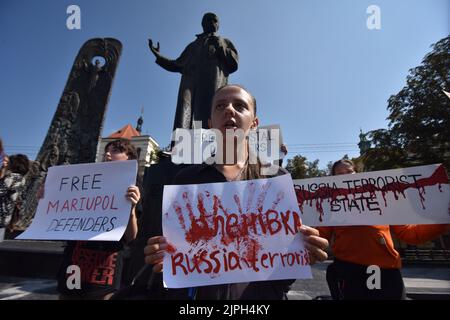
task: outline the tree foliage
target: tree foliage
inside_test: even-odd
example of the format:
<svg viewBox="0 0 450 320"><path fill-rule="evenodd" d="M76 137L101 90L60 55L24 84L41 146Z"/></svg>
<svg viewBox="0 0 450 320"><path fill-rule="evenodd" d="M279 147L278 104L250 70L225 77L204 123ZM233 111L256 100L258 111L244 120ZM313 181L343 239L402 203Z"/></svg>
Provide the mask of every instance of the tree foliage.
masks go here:
<svg viewBox="0 0 450 320"><path fill-rule="evenodd" d="M388 129L379 129L367 133L373 146L362 156L366 170L376 170L435 163L443 163L450 169L450 100L444 91L450 92L450 37L446 37L432 46L432 51L425 56L421 65L410 70L406 80L406 85L396 95L392 95L388 100L388 107L389 115L387 119L389 122Z"/></svg>
<svg viewBox="0 0 450 320"><path fill-rule="evenodd" d="M307 161L307 158L300 155L296 155L291 159L289 159L286 166L286 170L290 173L293 179L303 179L308 178L319 177L327 175L326 170L319 169L319 160L317 159L313 161Z"/></svg>

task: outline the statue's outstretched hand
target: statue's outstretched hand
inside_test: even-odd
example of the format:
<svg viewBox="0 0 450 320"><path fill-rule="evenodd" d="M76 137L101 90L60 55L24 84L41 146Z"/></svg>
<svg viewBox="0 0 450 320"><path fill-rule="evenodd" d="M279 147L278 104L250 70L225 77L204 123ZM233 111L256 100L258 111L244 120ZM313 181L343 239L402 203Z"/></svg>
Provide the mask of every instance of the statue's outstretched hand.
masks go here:
<svg viewBox="0 0 450 320"><path fill-rule="evenodd" d="M160 46L159 42L157 42L157 46L155 47L154 48L153 43L151 39L148 39L148 41L149 47L153 54L157 57L161 56L160 55Z"/></svg>

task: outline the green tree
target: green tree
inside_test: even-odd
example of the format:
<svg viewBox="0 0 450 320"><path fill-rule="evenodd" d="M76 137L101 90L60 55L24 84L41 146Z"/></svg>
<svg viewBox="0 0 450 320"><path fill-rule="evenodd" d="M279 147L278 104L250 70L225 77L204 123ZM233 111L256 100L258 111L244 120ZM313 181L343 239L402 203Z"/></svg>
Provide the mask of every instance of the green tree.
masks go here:
<svg viewBox="0 0 450 320"><path fill-rule="evenodd" d="M319 160L317 159L311 162L306 160L308 159L300 155L296 155L291 159L289 159L286 166L286 170L290 173L293 179L300 179L318 177L324 176L327 174L326 171L319 168Z"/></svg>
<svg viewBox="0 0 450 320"><path fill-rule="evenodd" d="M358 158L360 165L366 171L385 170L399 168L407 166L406 163L407 155L405 151L398 142L392 136L390 131L385 129L379 129L368 132L368 136L371 140L373 147L371 148Z"/></svg>
<svg viewBox="0 0 450 320"><path fill-rule="evenodd" d="M285 168L291 175L293 180L294 179L301 179L306 178L306 170L307 172L306 161L307 159L304 157L299 155L295 155L292 159L288 159L287 164Z"/></svg>
<svg viewBox="0 0 450 320"><path fill-rule="evenodd" d="M450 100L443 90L450 92L450 37L446 37L432 46L432 51L425 56L421 65L410 70L406 80L406 84L401 91L389 98L387 108L389 112L388 120L389 122L388 129L375 130L368 133L373 147L362 156L367 170L389 169L399 167L436 163L444 163L449 170L450 166Z"/></svg>
<svg viewBox="0 0 450 320"><path fill-rule="evenodd" d="M319 169L319 160L317 159L311 162L306 162L307 169L306 172L306 177L309 178L326 176L326 171L321 169Z"/></svg>
<svg viewBox="0 0 450 320"><path fill-rule="evenodd" d="M326 175L331 175L331 173L332 167L334 163L333 161L329 161L327 164L325 171Z"/></svg>
<svg viewBox="0 0 450 320"><path fill-rule="evenodd" d="M150 164L155 164L159 163L159 159L160 153L161 152L163 151L158 147L155 147L155 149L151 151L150 156Z"/></svg>

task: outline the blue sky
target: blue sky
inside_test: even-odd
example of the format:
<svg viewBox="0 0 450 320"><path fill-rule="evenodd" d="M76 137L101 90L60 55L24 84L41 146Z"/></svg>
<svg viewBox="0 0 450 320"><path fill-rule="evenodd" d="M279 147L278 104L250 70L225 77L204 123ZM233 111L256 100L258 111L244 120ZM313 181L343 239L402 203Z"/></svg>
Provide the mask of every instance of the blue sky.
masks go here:
<svg viewBox="0 0 450 320"><path fill-rule="evenodd" d="M359 129L366 131L387 127L387 99L403 87L409 69L419 65L432 44L450 34L450 2L445 0L401 0L393 1L369 0L279 0L176 0L132 0L50 1L0 0L0 109L0 133L9 154L25 153L34 159L44 139L79 48L89 39L99 37L115 37L123 43L123 50L114 82L104 125L103 137L129 123L135 125L142 106L144 110L143 133L151 135L163 147L169 143L175 110L180 75L168 72L156 65L147 45L148 37L160 42L162 54L175 59L201 30L201 17L208 11L215 12L220 18L219 34L231 40L240 54L239 70L231 75L229 81L245 85L257 98L260 124L280 124L289 150L289 158L301 153L310 160L319 159L321 167L345 154L359 156L357 145ZM81 30L68 30L66 26L66 9L73 3L81 8ZM369 30L366 25L368 5L378 5L381 10L381 30Z"/></svg>

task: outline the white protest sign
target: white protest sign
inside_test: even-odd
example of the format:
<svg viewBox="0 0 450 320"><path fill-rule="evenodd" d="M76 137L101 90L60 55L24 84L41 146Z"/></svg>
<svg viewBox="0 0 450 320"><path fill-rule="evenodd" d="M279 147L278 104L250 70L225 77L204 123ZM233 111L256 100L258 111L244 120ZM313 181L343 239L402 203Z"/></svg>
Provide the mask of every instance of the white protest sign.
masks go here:
<svg viewBox="0 0 450 320"><path fill-rule="evenodd" d="M257 154L261 162L264 163L276 164L274 162L284 158L285 154L281 150L281 145L283 144L283 140L280 125L267 125L263 126L259 126L256 131L257 143L252 143L252 136L249 137L250 147L255 146L254 152Z"/></svg>
<svg viewBox="0 0 450 320"><path fill-rule="evenodd" d="M44 198L40 199L35 216L30 227L16 239L70 240L92 240L119 241L125 231L130 217L131 203L125 196L128 187L136 183L137 163L134 159L127 161L119 161L50 167L45 182L45 193Z"/></svg>
<svg viewBox="0 0 450 320"><path fill-rule="evenodd" d="M294 180L294 186L302 216L302 220L304 224L312 226L379 225L426 224L441 224L450 223L449 205L450 201L450 192L449 181L444 165L431 165L389 170L310 179Z"/></svg>
<svg viewBox="0 0 450 320"><path fill-rule="evenodd" d="M299 210L295 196L290 175L284 175L275 178L245 181L189 185L168 185L164 187L163 204L163 234L174 247L169 249L164 258L163 279L166 287L177 288L253 281L312 278L308 255L304 247L298 230L301 225Z"/></svg>
<svg viewBox="0 0 450 320"><path fill-rule="evenodd" d="M173 134L173 140L175 144L172 150L172 161L177 164L194 164L209 163L214 161L217 163L223 163L223 159L214 159L218 149L222 147L223 136L221 131L217 129L204 129L199 127L192 129L177 128ZM248 137L249 148L254 155L258 157L261 162L273 164L280 159L284 158L285 154L281 150L281 146L283 142L280 125L268 125L259 127L255 130L251 130ZM229 129L226 134L238 137L244 137L244 131L234 130ZM257 163L255 157L249 159L249 162L253 164ZM232 139L233 143L239 143Z"/></svg>
<svg viewBox="0 0 450 320"><path fill-rule="evenodd" d="M172 162L178 164L201 164L208 160L217 150L217 136L221 134L218 130L212 129L204 129L200 127L192 129L178 128L173 132L172 141L175 143L171 151L172 153Z"/></svg>

